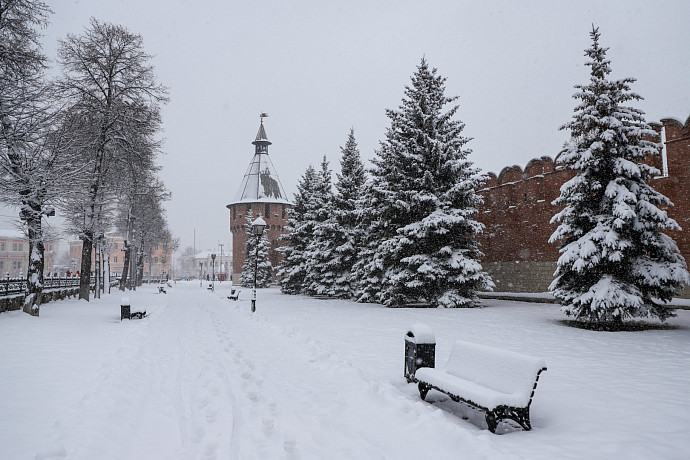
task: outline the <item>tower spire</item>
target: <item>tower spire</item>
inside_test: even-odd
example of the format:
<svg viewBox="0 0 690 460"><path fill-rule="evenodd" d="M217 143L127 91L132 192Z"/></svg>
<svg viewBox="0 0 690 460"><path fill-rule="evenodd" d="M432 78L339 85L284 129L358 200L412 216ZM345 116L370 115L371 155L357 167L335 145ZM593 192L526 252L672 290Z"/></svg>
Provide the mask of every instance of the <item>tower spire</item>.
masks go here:
<svg viewBox="0 0 690 460"><path fill-rule="evenodd" d="M269 115L263 111L260 116L260 127L254 142L251 143L255 146L255 154L268 154L268 146L272 144L268 139L264 128L263 119Z"/></svg>
<svg viewBox="0 0 690 460"><path fill-rule="evenodd" d="M240 203L269 202L290 204L287 198L268 153L268 146L272 144L267 137L263 122L263 119L269 115L263 111L260 116L261 120L258 132L255 139L252 143L255 147L255 152L251 162L247 170L235 200L228 207L235 203Z"/></svg>

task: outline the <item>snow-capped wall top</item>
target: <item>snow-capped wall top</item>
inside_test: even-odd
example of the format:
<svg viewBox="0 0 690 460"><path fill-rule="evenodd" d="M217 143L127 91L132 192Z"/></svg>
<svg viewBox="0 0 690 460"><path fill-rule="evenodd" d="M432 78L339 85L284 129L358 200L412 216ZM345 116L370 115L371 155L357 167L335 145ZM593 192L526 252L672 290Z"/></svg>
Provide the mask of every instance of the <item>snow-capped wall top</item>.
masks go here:
<svg viewBox="0 0 690 460"><path fill-rule="evenodd" d="M488 188L510 184L539 176L556 172L556 168L554 160L550 157L546 156L530 160L524 170L520 166L516 165L504 167L497 176L494 172L487 173L488 178L483 188Z"/></svg>
<svg viewBox="0 0 690 460"><path fill-rule="evenodd" d="M255 141L251 143L255 146L255 153L244 176L242 183L233 202L226 206L229 207L234 204L241 203L270 202L291 204L290 203L268 154L268 146L272 144L267 138L262 119Z"/></svg>

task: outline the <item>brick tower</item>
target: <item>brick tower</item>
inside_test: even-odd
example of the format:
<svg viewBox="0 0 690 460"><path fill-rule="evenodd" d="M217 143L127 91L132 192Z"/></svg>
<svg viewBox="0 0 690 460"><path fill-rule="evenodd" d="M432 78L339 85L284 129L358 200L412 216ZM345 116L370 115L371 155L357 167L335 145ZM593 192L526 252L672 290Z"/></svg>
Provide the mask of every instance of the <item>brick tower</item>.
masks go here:
<svg viewBox="0 0 690 460"><path fill-rule="evenodd" d="M246 227L247 222L246 215L251 210L254 219L260 214L267 223L265 232L270 243L269 258L274 268L278 266L282 259L282 255L275 250L280 246L279 236L284 233L288 220L288 211L291 207L284 190L268 154L269 147L272 143L267 138L263 122L263 118L268 115L262 113L260 126L256 138L252 143L255 147L254 155L244 176L242 183L234 201L226 206L230 212L230 228L233 238L233 252L232 273L234 285L239 283L243 265L246 258L246 242L247 238Z"/></svg>

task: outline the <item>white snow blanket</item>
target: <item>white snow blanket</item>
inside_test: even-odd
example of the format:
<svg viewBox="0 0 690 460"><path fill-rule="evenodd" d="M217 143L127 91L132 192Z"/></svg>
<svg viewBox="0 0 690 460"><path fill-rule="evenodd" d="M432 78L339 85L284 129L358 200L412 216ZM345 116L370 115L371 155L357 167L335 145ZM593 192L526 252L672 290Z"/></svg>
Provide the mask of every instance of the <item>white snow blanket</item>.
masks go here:
<svg viewBox="0 0 690 460"><path fill-rule="evenodd" d="M501 405L516 407L526 407L529 403L538 372L546 367L545 360L518 353L474 343L459 340L454 342L448 361L444 369L432 368L420 368L415 374L417 379L491 410Z"/></svg>
<svg viewBox="0 0 690 460"><path fill-rule="evenodd" d="M321 300L298 295L282 295L278 288L258 290L257 311L251 314L249 296L230 302L231 283L217 283L213 293L197 282L179 282L163 296L147 285L126 294L115 293L87 302L73 298L43 304L39 319L18 311L0 313L0 459L83 460L114 460L283 459L287 460L404 459L578 460L641 459L690 459L690 368L690 311L682 310L668 322L677 329L614 333L601 333L562 326L559 305L495 300L483 300L485 308L397 309L345 300ZM482 427L483 416L432 391L423 403L415 387L402 376L402 338L414 323L428 323L437 338L436 361L444 365L456 338L479 343L500 343L500 347L545 358L550 369L532 404L532 432L494 437ZM147 321L120 321L120 295L129 295L133 304L147 306Z"/></svg>

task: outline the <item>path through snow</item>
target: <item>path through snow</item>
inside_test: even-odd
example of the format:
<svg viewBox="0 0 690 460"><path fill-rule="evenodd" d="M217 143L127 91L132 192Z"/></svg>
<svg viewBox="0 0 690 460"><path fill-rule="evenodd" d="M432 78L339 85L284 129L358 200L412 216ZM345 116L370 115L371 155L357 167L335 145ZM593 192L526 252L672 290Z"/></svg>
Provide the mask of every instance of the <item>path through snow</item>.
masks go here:
<svg viewBox="0 0 690 460"><path fill-rule="evenodd" d="M469 449L480 457L492 458L498 455L483 436L461 431L444 422L445 416L418 404L410 404L409 397L388 384L370 379L334 351L323 347L310 338L247 311L248 302L230 302L217 293L208 293L189 287L169 290L168 296L158 295L144 289L131 297L142 305L148 303L149 316L141 321L126 321L113 327L132 330L102 366L66 414L57 420L50 441L38 451L36 458L221 459L355 459L427 457L430 445L417 439L434 439L434 446L443 454L435 458L453 458L458 449Z"/></svg>

